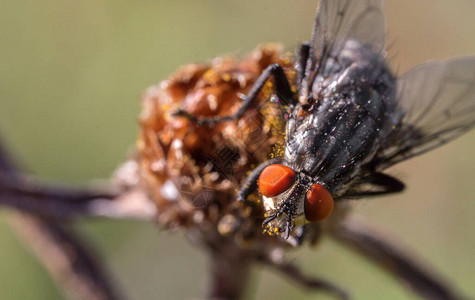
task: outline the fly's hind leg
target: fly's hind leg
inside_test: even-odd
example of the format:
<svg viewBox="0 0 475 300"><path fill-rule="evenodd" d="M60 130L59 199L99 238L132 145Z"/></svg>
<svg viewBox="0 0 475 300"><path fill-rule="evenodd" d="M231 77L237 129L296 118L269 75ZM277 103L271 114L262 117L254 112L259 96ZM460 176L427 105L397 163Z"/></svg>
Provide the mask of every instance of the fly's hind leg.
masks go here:
<svg viewBox="0 0 475 300"><path fill-rule="evenodd" d="M259 77L246 97L242 105L237 112L231 115L207 118L200 118L182 109L180 109L173 114L176 116L182 116L199 125L211 125L226 121L239 119L256 99L260 91L270 77L274 76L276 94L283 105L294 103L294 95L292 91L288 80L282 68L279 64L274 64L267 67Z"/></svg>
<svg viewBox="0 0 475 300"><path fill-rule="evenodd" d="M381 173L375 173L370 176L361 180L360 185L361 189L356 188L345 193L342 197L355 198L384 195L400 192L405 188L405 185L399 180L391 176ZM369 187L364 188L368 185Z"/></svg>

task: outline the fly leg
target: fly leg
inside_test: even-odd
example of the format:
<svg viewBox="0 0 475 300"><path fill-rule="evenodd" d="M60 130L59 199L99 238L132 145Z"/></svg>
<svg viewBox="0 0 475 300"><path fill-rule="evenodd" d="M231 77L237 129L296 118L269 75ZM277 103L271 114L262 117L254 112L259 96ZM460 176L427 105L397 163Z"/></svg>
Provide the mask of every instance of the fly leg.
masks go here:
<svg viewBox="0 0 475 300"><path fill-rule="evenodd" d="M282 207L277 210L277 211L273 213L264 220L262 224L264 227L269 223L277 218L281 216L285 213L286 214L285 221L285 227L283 237L286 241L288 239L293 228L292 219L292 213L288 212L283 208Z"/></svg>
<svg viewBox="0 0 475 300"><path fill-rule="evenodd" d="M283 211L278 211L273 213L269 216L263 221L262 226L264 226L264 227L270 222L279 217L283 214Z"/></svg>
<svg viewBox="0 0 475 300"><path fill-rule="evenodd" d="M291 231L293 227L292 224L292 216L291 214L287 214L286 221L285 229L284 234L284 238L286 241L289 237Z"/></svg>
<svg viewBox="0 0 475 300"><path fill-rule="evenodd" d="M243 202L245 202L248 196L254 192L257 188L257 182L260 175L264 168L270 165L280 163L282 159L278 158L272 158L260 164L260 165L253 169L253 170L247 177L244 182L241 186L238 196L238 201Z"/></svg>
<svg viewBox="0 0 475 300"><path fill-rule="evenodd" d="M249 92L240 108L233 115L205 118L200 118L190 113L183 109L178 110L172 115L185 117L191 121L200 125L213 125L225 121L239 119L256 99L260 91L270 77L274 76L276 94L279 97L280 103L287 104L293 104L294 100L294 95L292 91L288 80L282 68L279 64L274 64L267 67L259 77Z"/></svg>
<svg viewBox="0 0 475 300"><path fill-rule="evenodd" d="M306 69L307 63L310 53L310 44L307 42L303 42L300 47L299 49L298 56L297 71L298 69L298 80L300 86L305 76Z"/></svg>
<svg viewBox="0 0 475 300"><path fill-rule="evenodd" d="M355 190L351 190L344 194L343 197L356 198L383 195L400 192L405 188L405 185L399 180L391 176L381 173L375 173L359 182L362 186L367 185L371 186L360 190L359 191L357 187Z"/></svg>

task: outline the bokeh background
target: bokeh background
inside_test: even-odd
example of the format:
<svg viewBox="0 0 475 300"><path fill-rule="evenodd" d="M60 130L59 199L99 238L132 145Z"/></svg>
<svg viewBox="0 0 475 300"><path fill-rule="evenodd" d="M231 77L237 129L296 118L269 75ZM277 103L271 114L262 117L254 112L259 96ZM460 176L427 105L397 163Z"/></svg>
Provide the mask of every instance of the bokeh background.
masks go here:
<svg viewBox="0 0 475 300"><path fill-rule="evenodd" d="M26 169L47 178L78 184L96 178L107 178L133 146L138 131L139 96L145 88L165 78L186 63L204 61L225 53L245 53L262 42L281 42L290 50L300 41L309 38L317 1L303 0L178 1L124 0L75 1L71 0L2 0L0 6L0 134ZM475 131L442 148L393 168L391 172L405 181L409 187L404 194L359 202L354 205L354 214L394 235L401 247L412 249L423 261L468 295L475 296L475 155ZM151 224L97 220L77 223L76 227L97 249L125 295L131 299L190 299L204 294L206 280L206 258L203 252L192 245L180 234L161 231ZM388 0L386 5L392 61L401 72L422 61L475 53L475 2L471 0L436 1L432 0ZM308 272L332 279L352 292L356 299L417 299L396 281L365 260L326 239L318 249L304 249L289 254ZM11 231L4 219L6 212L0 210L0 299L61 299L59 292L44 270ZM270 271L255 269L247 295L248 299L326 299L325 295L308 293Z"/></svg>

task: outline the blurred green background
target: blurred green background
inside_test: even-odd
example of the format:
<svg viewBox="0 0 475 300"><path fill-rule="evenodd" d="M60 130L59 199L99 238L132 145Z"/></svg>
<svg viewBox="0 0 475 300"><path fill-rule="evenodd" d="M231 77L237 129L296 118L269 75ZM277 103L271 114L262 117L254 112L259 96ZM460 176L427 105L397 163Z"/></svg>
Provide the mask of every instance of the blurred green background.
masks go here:
<svg viewBox="0 0 475 300"><path fill-rule="evenodd" d="M282 42L290 51L300 41L309 38L317 1L303 0L178 1L122 0L74 1L70 0L2 0L0 7L0 133L18 160L29 170L41 176L66 182L79 183L96 178L107 178L132 147L138 130L139 96L145 88L165 78L186 63L208 60L223 53L244 53L264 42ZM402 246L415 251L420 258L468 295L475 296L475 187L473 180L475 173L475 131L447 146L394 168L391 172L407 182L407 191L400 195L355 203L354 214L397 236ZM128 222L92 221L79 223L78 228L95 247L129 299L189 299L203 295L205 287L206 256L180 234L160 231L154 225ZM393 64L403 71L422 61L475 53L475 2L471 0L439 1L388 0L386 6ZM305 249L289 254L308 272L329 278L351 291L356 299L417 299L396 281L363 259L328 240L317 249ZM47 274L10 230L0 210L0 299L62 299ZM324 295L308 293L269 271L255 270L248 295L248 299L326 299Z"/></svg>

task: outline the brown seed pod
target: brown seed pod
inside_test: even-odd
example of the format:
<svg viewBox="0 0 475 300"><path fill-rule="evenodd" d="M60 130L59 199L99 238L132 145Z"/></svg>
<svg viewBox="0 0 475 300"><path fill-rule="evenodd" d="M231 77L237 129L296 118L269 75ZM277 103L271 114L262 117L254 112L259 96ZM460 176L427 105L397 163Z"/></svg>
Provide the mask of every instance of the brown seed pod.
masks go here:
<svg viewBox="0 0 475 300"><path fill-rule="evenodd" d="M197 116L219 116L232 114L240 107L242 100L264 69L271 64L278 63L284 67L289 78L295 77L292 61L289 57L283 57L280 48L275 45L266 45L258 48L242 60L231 57L220 57L207 64L194 64L183 67L175 74L145 92L142 99L143 109L140 119L141 130L138 143L140 172L142 183L158 207L158 221L161 225L174 228L204 226L211 223L221 234L229 234L239 230L242 237L262 231L261 225L263 214L259 204L252 209L238 204L236 200L237 190L248 173L257 165L278 152L284 137L282 111L276 104L270 101L273 90L272 81L268 82L251 108L238 120L225 122L214 125L199 126L182 117L172 116L173 112L181 108ZM245 218L251 214L252 218Z"/></svg>

